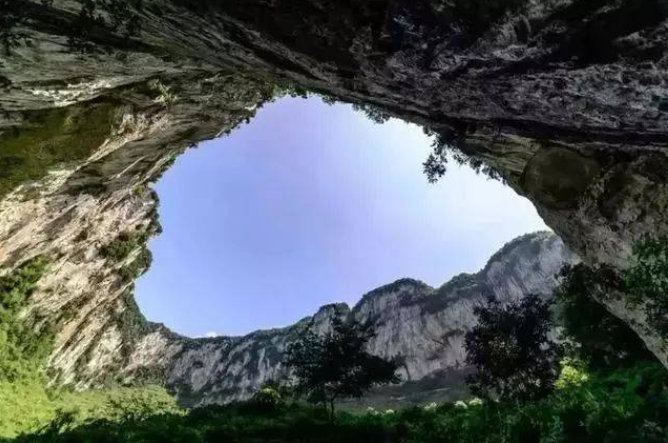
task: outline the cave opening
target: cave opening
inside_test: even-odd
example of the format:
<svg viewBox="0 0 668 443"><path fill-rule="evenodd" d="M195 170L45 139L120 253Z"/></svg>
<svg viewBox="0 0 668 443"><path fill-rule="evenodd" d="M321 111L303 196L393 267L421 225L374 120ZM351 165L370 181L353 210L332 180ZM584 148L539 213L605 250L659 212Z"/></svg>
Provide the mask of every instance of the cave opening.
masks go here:
<svg viewBox="0 0 668 443"><path fill-rule="evenodd" d="M286 97L261 108L253 120L226 136L203 144L180 157L155 187L161 201L160 218L165 231L148 244L154 255L153 267L137 283L136 298L147 319L159 322L186 336L242 335L257 330L290 325L314 313L323 305L343 301L352 307L368 291L403 278L413 278L437 287L462 272L475 272L482 268L491 255L508 241L524 233L547 229L531 203L504 184L474 171L468 166L450 162L446 175L436 183L429 183L422 166L432 150L433 138L417 126L396 119L380 122L348 104L326 102L315 95L306 99Z"/></svg>
<svg viewBox="0 0 668 443"><path fill-rule="evenodd" d="M332 1L0 0L0 358L0 440L41 441L99 438L122 441L139 438L180 441L261 440L274 433L305 441L409 440L504 441L662 441L667 439L668 302L668 98L668 10L664 0L570 0ZM470 400L462 377L472 370L464 338L476 325L475 309L493 295L503 304L530 295L557 295L563 329L568 333L562 287L586 305L570 305L578 323L577 358L558 361L563 383L532 383L527 371L514 372L506 386L556 388L543 402ZM285 355L305 336L302 324L327 329L339 313L347 320L373 322L376 335L368 349L380 358L402 357L402 384L373 393L363 400L392 411L343 414L336 425L283 405L291 393L280 389L291 377ZM233 129L262 102L302 88L354 103L380 121L384 112L425 127L441 139L433 151L419 129L395 120L375 126L345 105L283 99L265 107L250 124L181 157L187 146ZM96 417L84 415L98 393L71 391L142 389L157 383L163 395L150 407L144 396L109 402L129 409ZM443 153L506 179L508 186L478 176L454 160L440 183L428 185L422 163ZM333 301L355 302L381 284L350 311L330 309L292 327L233 337L256 329L287 325ZM247 414L251 409L216 405L240 400L281 406L287 415ZM485 343L506 350L529 334L517 334L512 341L489 335ZM164 412L169 393L193 411ZM523 236L499 247L521 233L544 228L533 207L555 232ZM492 363L508 374L513 365L494 355ZM663 366L646 354L634 362L646 345ZM150 264L149 239L155 266L137 282ZM538 370L556 375L557 366ZM158 215L156 193L164 200Z"/></svg>

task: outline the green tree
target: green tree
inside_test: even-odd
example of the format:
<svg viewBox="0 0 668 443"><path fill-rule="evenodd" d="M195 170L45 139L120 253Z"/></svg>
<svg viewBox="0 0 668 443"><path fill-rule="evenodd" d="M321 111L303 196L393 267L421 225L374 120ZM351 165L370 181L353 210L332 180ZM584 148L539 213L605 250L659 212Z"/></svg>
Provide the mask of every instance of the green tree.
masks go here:
<svg viewBox="0 0 668 443"><path fill-rule="evenodd" d="M38 257L24 264L9 274L0 278L0 381L15 381L21 378L35 375L50 352L53 336L48 323L42 319L35 316L22 316L22 312L26 308L30 298L36 289L39 281L46 270L48 262L44 257Z"/></svg>
<svg viewBox="0 0 668 443"><path fill-rule="evenodd" d="M654 361L654 357L636 333L624 322L610 313L596 298L604 299L609 296L611 291L618 290L621 283L613 270L603 267L594 269L583 264L564 267L560 274L562 281L555 294L561 308L560 321L564 329L564 341L571 356L586 363L590 370L606 370L629 366L640 361Z"/></svg>
<svg viewBox="0 0 668 443"><path fill-rule="evenodd" d="M480 159L466 154L466 145L461 132L461 127L459 131L449 131L435 132L428 128L424 130L427 135L433 137L432 150L427 159L423 164L423 171L426 176L429 183L437 183L447 173L447 169L450 159L454 160L459 166L466 166L470 168L477 174L482 174L493 180L505 182L502 174L493 167L487 165Z"/></svg>
<svg viewBox="0 0 668 443"><path fill-rule="evenodd" d="M495 398L501 401L523 402L540 400L552 392L557 377L560 352L558 345L549 340L548 335L553 326L551 310L551 302L543 301L539 296L531 294L520 301L503 306L496 299L489 299L487 306L479 306L473 309L479 323L465 335L466 362L477 370L467 378L467 383L473 394L486 398Z"/></svg>
<svg viewBox="0 0 668 443"><path fill-rule="evenodd" d="M297 380L295 390L297 394L306 395L309 401L330 406L330 420L334 418L335 400L343 398L360 398L363 394L374 386L399 382L399 378L396 374L399 364L398 358L390 360L372 355L366 350L368 342L376 335L370 322L363 323L352 320L344 321L334 316L331 320L331 330L326 334L318 335L309 327L298 341L289 346L285 363L292 371Z"/></svg>
<svg viewBox="0 0 668 443"><path fill-rule="evenodd" d="M353 103L352 107L354 111L365 113L366 117L376 124L383 124L390 120L391 116L379 108L369 104L359 103Z"/></svg>
<svg viewBox="0 0 668 443"><path fill-rule="evenodd" d="M632 265L624 274L624 287L627 294L629 304L637 306L643 306L647 316L648 324L658 332L664 339L668 339L668 287L668 238L662 238L658 239L646 238L636 244L633 249L634 255Z"/></svg>

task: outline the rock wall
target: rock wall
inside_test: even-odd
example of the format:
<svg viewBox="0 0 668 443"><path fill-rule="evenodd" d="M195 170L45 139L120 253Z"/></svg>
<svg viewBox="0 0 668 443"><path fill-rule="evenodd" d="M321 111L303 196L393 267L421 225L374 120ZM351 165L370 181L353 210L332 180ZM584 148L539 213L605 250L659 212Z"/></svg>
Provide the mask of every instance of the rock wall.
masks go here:
<svg viewBox="0 0 668 443"><path fill-rule="evenodd" d="M188 82L189 98L166 104L162 101L160 85L152 82L119 91L114 95L72 107L26 113L30 126L0 134L0 146L9 148L0 153L0 160L11 166L4 170L5 183L18 176L31 174L33 178L10 190L0 202L0 261L4 272L32 257L45 254L51 261L50 271L32 301L32 308L57 324L58 332L54 351L48 367L52 382L81 388L100 386L118 380L117 371L128 364L135 339L151 329L138 313L133 296L133 280L150 265L145 247L148 237L161 231L157 214L158 197L149 187L185 148L184 137L211 138L230 130L249 117L263 100L264 87L242 77L229 77L223 82L216 76L201 78L197 85ZM131 254L119 259L105 256L105 248L125 237L133 239ZM45 122L55 120L62 135L43 134ZM67 152L70 157L42 155L49 152ZM89 146L72 148L88 139L94 140ZM95 129L93 134L81 129L85 124ZM44 160L44 165L34 161L34 156ZM172 91L179 91L175 80Z"/></svg>
<svg viewBox="0 0 668 443"><path fill-rule="evenodd" d="M53 272L36 298L33 307L51 313L63 326L52 363L54 380L83 387L101 383L97 369L125 367L128 352L114 352L150 326L129 321L122 313L132 311L127 268L142 252L112 264L99 250L125 232L153 233L155 199L143 185L189 145L229 130L252 114L252 109L275 93L275 84L310 89L350 102L372 105L381 111L432 129L472 159L493 167L517 192L531 199L544 219L584 261L593 265L606 264L620 270L628 265L631 246L645 235L668 236L666 220L666 146L668 142L668 8L664 0L369 0L334 2L327 0L143 0L143 8L114 13L73 0L15 0L0 2L0 265L3 273L33 255L45 253L54 258ZM630 308L622 301L605 301L612 312L628 322L667 366L668 354L661 338L647 325L641 308Z"/></svg>
<svg viewBox="0 0 668 443"><path fill-rule="evenodd" d="M264 382L287 380L288 374L282 363L286 347L298 338L301 331L312 324L316 331L326 331L332 315L351 317L359 321L373 321L377 336L370 344L370 352L387 358L402 356L406 361L400 370L402 385L375 391L363 401L368 404L407 404L436 400L451 400L464 395L463 378L467 371L463 346L464 333L476 323L472 310L492 295L503 302L515 301L530 293L551 297L557 282L556 275L563 265L580 261L555 234L543 232L524 236L514 240L493 256L483 270L475 274L461 274L437 289L415 280L405 278L367 293L352 309L344 304L324 306L315 315L287 328L254 332L244 337L222 337L207 339L189 339L176 337L163 328L150 333L138 343L130 364L122 373L131 380L138 374L164 372L168 386L176 392L181 403L190 406L246 399L255 393Z"/></svg>

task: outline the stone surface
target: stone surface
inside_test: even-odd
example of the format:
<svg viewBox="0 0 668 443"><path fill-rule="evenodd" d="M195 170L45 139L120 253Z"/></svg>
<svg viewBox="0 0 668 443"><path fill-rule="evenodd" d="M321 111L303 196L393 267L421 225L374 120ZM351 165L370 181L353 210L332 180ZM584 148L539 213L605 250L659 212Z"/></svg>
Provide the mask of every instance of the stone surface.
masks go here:
<svg viewBox="0 0 668 443"><path fill-rule="evenodd" d="M39 292L33 306L60 318L64 324L52 365L54 380L85 386L100 382L94 374L99 367L123 367L123 353L114 352L134 333L121 333L113 325L145 330L120 314L131 308L127 283L121 283L121 264L112 265L99 256L99 249L125 231L155 231L154 199L142 184L159 173L161 165L193 143L230 130L277 90L275 86L295 85L352 102L372 105L381 111L424 126L444 136L474 160L494 168L519 193L530 198L548 225L589 265L607 264L619 270L628 266L632 245L645 235L667 236L666 147L668 140L668 7L665 0L362 0L348 3L325 0L144 0L143 10L132 12L142 30L128 36L128 23L98 9L101 20L90 20L75 0L3 2L0 17L0 262L2 272L41 252L55 257L54 271L45 285L53 293ZM630 323L662 361L668 365L668 351L637 308L629 308L622 300L606 302L609 310ZM81 342L106 343L97 354L84 355ZM83 327L85 317L108 327L92 331Z"/></svg>
<svg viewBox="0 0 668 443"><path fill-rule="evenodd" d="M556 275L564 264L575 264L579 259L569 251L558 237L550 233L536 233L521 237L509 243L490 260L483 270L475 274L462 274L436 289L416 280L404 279L379 288L367 294L352 308L344 304L324 306L315 315L287 328L254 332L244 337L221 337L206 339L190 339L175 337L162 327L141 339L122 374L130 379L145 372L164 372L169 387L174 389L182 403L189 406L225 402L250 398L266 381L287 381L289 376L282 363L286 347L298 338L301 331L310 326L319 332L327 331L331 316L336 315L373 322L377 337L370 343L369 352L387 358L401 356L406 360L400 370L403 384L374 392L363 401L368 404L408 404L436 400L451 400L466 394L461 380L467 371L463 346L464 333L475 324L474 307L485 302L492 295L504 303L518 300L530 293L551 297L557 282Z"/></svg>

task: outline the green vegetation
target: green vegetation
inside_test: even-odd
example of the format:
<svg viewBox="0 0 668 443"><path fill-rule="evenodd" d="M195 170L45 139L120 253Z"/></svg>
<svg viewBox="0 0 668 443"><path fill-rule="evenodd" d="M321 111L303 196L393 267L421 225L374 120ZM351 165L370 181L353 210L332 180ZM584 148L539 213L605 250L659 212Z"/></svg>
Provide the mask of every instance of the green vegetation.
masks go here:
<svg viewBox="0 0 668 443"><path fill-rule="evenodd" d="M137 388L116 388L112 390L105 390L82 392L73 392L65 390L50 390L45 388L42 381L35 379L25 379L14 383L0 382L0 441L15 437L21 433L30 433L55 426L70 427L80 426L95 420L115 420L120 422L130 417L148 416L166 413L177 414L181 413L174 400L163 388L153 386Z"/></svg>
<svg viewBox="0 0 668 443"><path fill-rule="evenodd" d="M152 177L151 176L150 183L156 183L161 179L168 169L172 167L176 161L178 155L174 154L168 157ZM193 145L188 148L196 148L196 145ZM156 201L157 199L157 193L156 195Z"/></svg>
<svg viewBox="0 0 668 443"><path fill-rule="evenodd" d="M22 432L35 430L40 426L48 423L55 418L55 407L37 372L30 377L14 381L0 380L0 442L3 437L12 437Z"/></svg>
<svg viewBox="0 0 668 443"><path fill-rule="evenodd" d="M85 158L101 145L109 135L116 109L114 105L107 103L94 103L78 106L41 111L33 111L26 115L26 125L20 129L10 130L0 133L0 196L0 200L9 192L25 182L43 179L51 169L60 165Z"/></svg>
<svg viewBox="0 0 668 443"><path fill-rule="evenodd" d="M22 315L30 297L36 289L37 284L47 267L47 260L42 257L38 257L26 263L10 274L0 278L0 381L14 382L25 378L29 378L38 372L41 365L51 349L52 334L44 319L32 318Z"/></svg>
<svg viewBox="0 0 668 443"><path fill-rule="evenodd" d="M121 277L124 282L131 282L135 280L149 269L153 260L153 256L151 252L147 247L143 246L135 259L120 269L120 273Z"/></svg>
<svg viewBox="0 0 668 443"><path fill-rule="evenodd" d="M562 285L557 289L559 322L563 325L566 357L556 366L556 353L546 336L551 324L549 305L535 296L502 307L494 303L476 310L482 322L469 335L467 347L480 373L492 374L491 383L478 384L485 399L393 411L339 412L333 416L326 406L306 406L279 384L265 384L251 401L224 406L212 406L186 411L178 409L161 388L126 389L82 394L46 391L36 373L38 365L29 365L15 383L0 382L0 442L5 443L305 443L480 443L573 443L644 443L668 441L668 372L658 363L626 325L615 318L593 300L614 296L606 291L621 284L638 289L630 297L643 293L642 304L652 297L649 288L662 283L664 248L655 245L638 249L637 260L621 279L605 268L593 269L580 265L564 269ZM335 393L339 396L357 396L369 386L368 368L365 347L371 333L362 324L338 322L324 339L307 332L301 342L291 349L288 359L297 377L297 391L321 402ZM18 322L17 310L8 306L19 306L29 297L47 264L38 258L2 279L3 305L11 324ZM20 352L22 360L39 360L44 353ZM18 341L15 333L7 334L13 344ZM126 328L142 328L142 324L128 324ZM494 372L505 365L505 373Z"/></svg>
<svg viewBox="0 0 668 443"><path fill-rule="evenodd" d="M21 432L29 431L48 424L59 417L67 417L68 425L81 424L87 420L104 418L118 420L163 412L175 413L179 411L171 397L162 388L150 387L133 389L121 388L109 391L93 391L82 393L46 389L41 370L51 350L54 336L48 321L33 314L25 316L24 311L41 278L48 269L48 260L43 257L37 257L22 265L9 274L0 278L0 438L13 436ZM140 326L126 325L135 328Z"/></svg>
<svg viewBox="0 0 668 443"><path fill-rule="evenodd" d="M332 96L325 93L319 93L311 92L295 84L286 84L278 87L274 97L287 96L295 98L303 98L305 99L316 94L326 104L330 106L339 103L345 103ZM364 114L368 119L377 124L384 124L392 118L391 114L382 109L378 106L366 103L350 103L354 111Z"/></svg>
<svg viewBox="0 0 668 443"><path fill-rule="evenodd" d="M335 315L331 319L331 331L325 334L317 334L310 327L305 331L300 339L289 347L287 352L286 365L292 369L297 380L295 390L297 394L306 396L310 402L329 405L331 418L334 418L335 400L347 398L359 398L374 386L399 382L399 378L396 374L399 364L398 359L388 360L370 354L366 349L370 340L376 336L371 322L363 323L354 320L344 321Z"/></svg>
<svg viewBox="0 0 668 443"><path fill-rule="evenodd" d="M391 115L384 111L379 108L372 105L360 103L354 103L352 106L355 111L364 113L368 119L377 124L383 124L391 119ZM326 102L325 98L322 100Z"/></svg>
<svg viewBox="0 0 668 443"><path fill-rule="evenodd" d="M548 338L554 325L550 308L552 304L543 300L537 295L530 294L519 301L503 306L496 300L490 300L486 306L479 306L474 309L478 322L465 336L466 362L477 371L466 379L472 393L488 400L492 399L504 402L531 402L544 398L552 392L555 382L558 377L559 346Z"/></svg>
<svg viewBox="0 0 668 443"><path fill-rule="evenodd" d="M592 269L582 266L575 268L567 278L572 286L571 294L578 293L586 295L590 298L605 300L624 296L628 308L644 310L647 317L647 324L662 336L664 340L668 340L668 279L668 239L663 238L655 239L647 237L635 244L633 250L634 254L630 267L620 275L605 267ZM615 318L612 322L620 326L612 329L626 328ZM580 339L586 341L584 336L592 331L580 333ZM632 339L617 336L619 340L627 341ZM606 333L615 333L609 329ZM573 309L585 308L577 306ZM578 298L570 300L576 302ZM635 334L631 330L628 334Z"/></svg>
<svg viewBox="0 0 668 443"><path fill-rule="evenodd" d="M115 263L121 262L127 258L134 251L144 246L148 240L148 234L142 233L135 233L123 232L115 239L101 249L101 254L109 260Z"/></svg>
<svg viewBox="0 0 668 443"><path fill-rule="evenodd" d="M423 171L430 183L435 183L447 173L447 166L450 159L454 160L458 165L466 165L478 174L482 173L490 179L495 180L504 181L502 174L494 168L485 164L482 160L470 156L465 153L465 144L462 130L458 131L446 131L436 132L429 129L425 129L426 134L434 137L434 141L432 145L433 151L423 164Z"/></svg>
<svg viewBox="0 0 668 443"><path fill-rule="evenodd" d="M178 98L172 91L171 87L166 85L159 80L154 80L149 83L149 88L153 90L157 95L154 101L161 104L165 107L168 108L175 103Z"/></svg>
<svg viewBox="0 0 668 443"><path fill-rule="evenodd" d="M665 296L668 292L668 239L653 239L647 238L635 245L634 250L634 263L625 275L624 288L629 295L629 305L643 305L647 315L649 325L661 334L664 338L668 339L668 297Z"/></svg>
<svg viewBox="0 0 668 443"><path fill-rule="evenodd" d="M0 0L0 49L4 50L4 55L8 57L13 55L12 50L22 44L30 45L32 42L28 33L19 28L27 22L29 18L25 12L25 8L21 3L14 0ZM43 5L50 7L54 0L38 0ZM2 61L0 58L0 67Z"/></svg>
<svg viewBox="0 0 668 443"><path fill-rule="evenodd" d="M34 333L35 321L22 316L30 297L34 292L41 277L47 269L47 260L41 256L24 264L13 272L0 278L0 436L10 434L20 429L25 429L35 420L51 418L43 412L50 401L45 392L41 378L40 369L51 348L52 336L46 327L42 326L41 332Z"/></svg>
<svg viewBox="0 0 668 443"><path fill-rule="evenodd" d="M102 256L113 263L120 263L126 260L133 252L138 251L133 260L123 265L119 270L122 281L127 283L135 280L150 268L153 258L151 251L147 248L146 244L150 236L150 232L133 233L123 232L115 239L100 250Z"/></svg>
<svg viewBox="0 0 668 443"><path fill-rule="evenodd" d="M36 434L26 435L10 441L14 443L238 443L284 442L335 443L403 443L558 442L569 443L663 442L668 434L668 397L665 392L668 376L663 367L656 363L635 366L606 375L589 374L576 367L566 367L553 394L538 402L514 404L474 401L395 411L370 411L360 414L339 412L335 421L331 423L326 409L290 404L280 404L269 408L253 401L229 406L195 409L186 414L158 412L152 415L141 414L101 419L90 419L81 425L60 421Z"/></svg>
<svg viewBox="0 0 668 443"><path fill-rule="evenodd" d="M639 361L653 361L654 357L636 333L618 318L610 314L603 305L596 301L596 297L603 299L610 296L608 290L619 285L618 277L610 270L605 268L593 269L582 264L565 267L561 272L562 283L555 293L561 310L560 321L564 328L564 339L567 355L583 362L592 370L607 370L630 366Z"/></svg>

